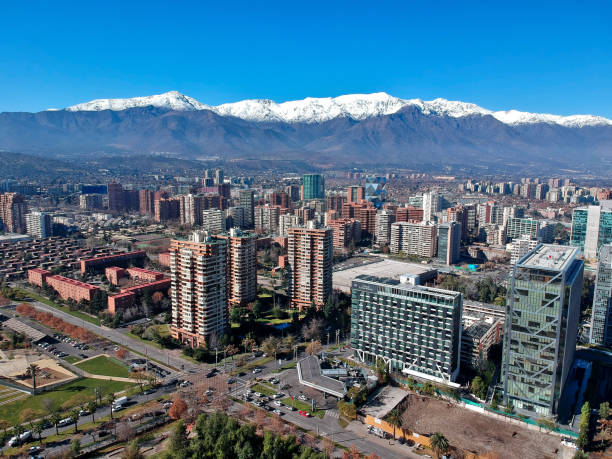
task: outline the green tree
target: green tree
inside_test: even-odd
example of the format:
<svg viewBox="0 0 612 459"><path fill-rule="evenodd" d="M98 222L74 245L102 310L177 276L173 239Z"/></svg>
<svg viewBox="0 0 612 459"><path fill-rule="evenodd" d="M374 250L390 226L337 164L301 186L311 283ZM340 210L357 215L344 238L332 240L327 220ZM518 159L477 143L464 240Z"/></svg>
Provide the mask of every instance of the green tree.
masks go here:
<svg viewBox="0 0 612 459"><path fill-rule="evenodd" d="M584 451L588 447L590 440L589 433L590 435L590 425L591 409L590 404L587 400L583 405L581 409L581 416L579 424L579 435L577 441L577 445L580 449Z"/></svg>
<svg viewBox="0 0 612 459"><path fill-rule="evenodd" d="M263 312L263 303L258 299L254 302L252 312L255 319L259 319L261 316Z"/></svg>
<svg viewBox="0 0 612 459"><path fill-rule="evenodd" d="M45 419L41 419L40 421L33 424L32 427L32 431L36 434L38 435L39 444L42 444L42 438L41 436L44 429L44 427Z"/></svg>
<svg viewBox="0 0 612 459"><path fill-rule="evenodd" d="M49 419L50 423L55 426L56 431L56 435L59 435L58 429L58 425L62 418L61 417L60 413L57 411L53 411L50 416Z"/></svg>
<svg viewBox="0 0 612 459"><path fill-rule="evenodd" d="M75 457L79 455L81 450L81 445L79 440L78 439L74 439L71 443L69 451L72 457Z"/></svg>
<svg viewBox="0 0 612 459"><path fill-rule="evenodd" d="M92 422L96 423L95 422L95 413L98 408L98 404L94 401L91 401L87 403L86 408L91 414L92 418Z"/></svg>
<svg viewBox="0 0 612 459"><path fill-rule="evenodd" d="M600 420L607 420L610 415L610 406L609 402L606 401L601 403L599 409L599 416Z"/></svg>
<svg viewBox="0 0 612 459"><path fill-rule="evenodd" d="M438 458L439 456L449 450L449 442L443 434L439 432L435 432L430 438L430 444L432 449Z"/></svg>
<svg viewBox="0 0 612 459"><path fill-rule="evenodd" d="M187 436L186 428L182 419L177 422L171 434L169 443L170 451L178 455L186 455L187 451L189 447L189 442Z"/></svg>
<svg viewBox="0 0 612 459"><path fill-rule="evenodd" d="M399 427L401 428L403 423L401 412L397 409L393 409L389 414L387 417L387 422L393 426L393 436L395 440L396 438L396 428Z"/></svg>
<svg viewBox="0 0 612 459"><path fill-rule="evenodd" d="M145 456L140 452L140 447L137 441L133 440L128 446L126 446L121 456L121 459L144 459Z"/></svg>
<svg viewBox="0 0 612 459"><path fill-rule="evenodd" d="M112 393L106 397L106 400L108 404L111 408L110 413L110 419L113 419L113 409L112 409L114 402L116 399L115 395Z"/></svg>
<svg viewBox="0 0 612 459"><path fill-rule="evenodd" d="M579 451L576 451L572 458L573 459L588 459L588 455L582 451L578 450Z"/></svg>
<svg viewBox="0 0 612 459"><path fill-rule="evenodd" d="M74 424L74 433L78 433L78 421L80 417L79 411L80 412L79 408L75 408L70 411L70 417L71 419Z"/></svg>
<svg viewBox="0 0 612 459"><path fill-rule="evenodd" d="M483 401L486 397L487 393L487 387L485 383L480 376L476 376L472 381L471 386L471 390L474 395Z"/></svg>

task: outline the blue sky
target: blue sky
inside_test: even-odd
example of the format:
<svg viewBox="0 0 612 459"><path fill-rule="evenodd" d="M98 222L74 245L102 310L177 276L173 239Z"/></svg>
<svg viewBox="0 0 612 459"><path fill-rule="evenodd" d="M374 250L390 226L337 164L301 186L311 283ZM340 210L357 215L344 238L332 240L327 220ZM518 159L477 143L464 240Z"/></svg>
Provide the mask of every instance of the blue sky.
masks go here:
<svg viewBox="0 0 612 459"><path fill-rule="evenodd" d="M208 104L216 104L250 98L269 98L277 101L383 91L399 97L430 99L438 97L473 102L490 109L511 109L562 114L589 113L612 117L612 1L540 2L473 2L295 1L272 2L104 1L4 2L0 11L0 111L37 111L52 107L59 108L97 98L131 97L177 90Z"/></svg>

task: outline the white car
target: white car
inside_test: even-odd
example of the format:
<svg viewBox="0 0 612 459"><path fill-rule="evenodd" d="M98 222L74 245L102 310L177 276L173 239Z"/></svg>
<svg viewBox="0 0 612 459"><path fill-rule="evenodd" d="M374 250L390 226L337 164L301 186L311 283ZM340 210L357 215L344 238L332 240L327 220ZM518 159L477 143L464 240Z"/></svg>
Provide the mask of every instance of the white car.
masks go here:
<svg viewBox="0 0 612 459"><path fill-rule="evenodd" d="M283 404L280 400L277 400L273 402L274 404L275 405L280 407L284 405Z"/></svg>
<svg viewBox="0 0 612 459"><path fill-rule="evenodd" d="M15 436L12 436L8 442L8 446L10 447L14 447L18 445L19 443L19 437Z"/></svg>
<svg viewBox="0 0 612 459"><path fill-rule="evenodd" d="M262 393L258 392L254 392L254 395L258 397L262 397Z"/></svg>
<svg viewBox="0 0 612 459"><path fill-rule="evenodd" d="M253 369L252 373L255 374L257 374L261 372L262 370L260 368L257 368Z"/></svg>
<svg viewBox="0 0 612 459"><path fill-rule="evenodd" d="M300 400L304 401L308 401L308 398L307 397L303 395L299 395L297 398Z"/></svg>
<svg viewBox="0 0 612 459"><path fill-rule="evenodd" d="M65 418L61 420L60 420L58 424L58 427L63 427L72 424L72 419L70 418Z"/></svg>

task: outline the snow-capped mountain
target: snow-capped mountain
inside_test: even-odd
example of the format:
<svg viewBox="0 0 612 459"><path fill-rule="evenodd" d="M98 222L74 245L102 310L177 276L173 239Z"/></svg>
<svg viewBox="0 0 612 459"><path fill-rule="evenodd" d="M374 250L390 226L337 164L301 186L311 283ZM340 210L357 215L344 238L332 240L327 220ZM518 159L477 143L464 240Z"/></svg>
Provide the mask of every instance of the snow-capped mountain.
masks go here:
<svg viewBox="0 0 612 459"><path fill-rule="evenodd" d="M546 123L569 127L612 125L612 120L592 115L578 115L564 116L523 112L514 110L502 111L492 111L471 103L452 101L440 98L429 101L418 99L402 99L383 93L342 95L334 98L310 98L280 103L265 99L246 100L214 106L207 105L176 91L171 91L164 94L124 99L100 99L66 108L67 111L96 111L109 110L118 111L132 108L149 106L176 111L190 111L209 110L221 116L230 116L253 122L314 123L320 123L338 118L350 118L358 120L394 114L406 107L417 107L424 115L443 116L454 118L491 115L504 124L512 125Z"/></svg>

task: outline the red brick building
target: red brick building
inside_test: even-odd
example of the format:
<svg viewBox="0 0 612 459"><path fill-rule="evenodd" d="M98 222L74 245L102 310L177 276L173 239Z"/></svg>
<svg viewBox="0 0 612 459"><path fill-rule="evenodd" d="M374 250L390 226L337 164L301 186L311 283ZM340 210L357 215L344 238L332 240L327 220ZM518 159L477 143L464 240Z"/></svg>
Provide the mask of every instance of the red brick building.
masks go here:
<svg viewBox="0 0 612 459"><path fill-rule="evenodd" d="M125 270L123 268L114 266L113 267L109 267L105 269L105 275L107 279L110 283L114 285L118 285L119 283L119 279L120 279L126 276Z"/></svg>
<svg viewBox="0 0 612 459"><path fill-rule="evenodd" d="M46 284L53 288L62 299L71 299L77 302L84 299L84 300L91 301L95 293L99 291L98 287L76 280L57 275L55 275L46 277Z"/></svg>
<svg viewBox="0 0 612 459"><path fill-rule="evenodd" d="M165 277L164 273L157 271L150 270L134 267L133 267L126 270L129 275L132 279L136 279L149 282L152 282L163 279Z"/></svg>
<svg viewBox="0 0 612 459"><path fill-rule="evenodd" d="M169 252L165 252L163 253L159 253L158 256L158 263L159 265L169 267L170 265L170 254Z"/></svg>
<svg viewBox="0 0 612 459"><path fill-rule="evenodd" d="M127 252L104 256L84 259L80 261L81 269L81 273L85 273L89 270L96 271L103 271L106 267L117 266L127 267L131 263L138 264L142 264L146 256L146 252L142 250L137 251Z"/></svg>
<svg viewBox="0 0 612 459"><path fill-rule="evenodd" d="M50 271L39 268L36 268L28 270L28 280L31 285L35 285L42 288L46 282L46 278L51 274Z"/></svg>

